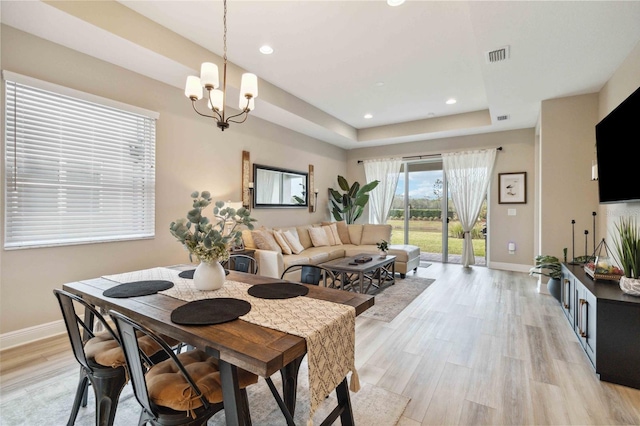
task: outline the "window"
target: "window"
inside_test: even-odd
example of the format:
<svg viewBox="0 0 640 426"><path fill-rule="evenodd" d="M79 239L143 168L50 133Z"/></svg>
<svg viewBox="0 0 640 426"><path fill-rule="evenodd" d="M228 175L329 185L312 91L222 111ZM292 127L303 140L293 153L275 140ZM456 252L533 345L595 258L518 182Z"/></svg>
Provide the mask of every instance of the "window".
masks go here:
<svg viewBox="0 0 640 426"><path fill-rule="evenodd" d="M77 244L148 238L153 238L155 227L155 129L157 114L149 111L4 71L5 87L5 228L4 248L9 249Z"/></svg>

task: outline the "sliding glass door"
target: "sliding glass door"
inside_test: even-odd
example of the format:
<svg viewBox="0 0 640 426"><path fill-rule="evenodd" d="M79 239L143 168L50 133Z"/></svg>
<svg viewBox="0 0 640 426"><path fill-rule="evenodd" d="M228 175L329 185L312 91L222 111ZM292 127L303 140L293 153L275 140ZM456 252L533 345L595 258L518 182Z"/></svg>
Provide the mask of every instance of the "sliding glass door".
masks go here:
<svg viewBox="0 0 640 426"><path fill-rule="evenodd" d="M403 164L388 222L393 225L392 244L411 244L421 248L421 261L427 262L431 261L455 263L461 263L463 231L455 212L455 207L448 193L446 178L443 169L440 157L430 160L408 161ZM486 208L485 206L472 233L477 266L486 264L484 235L482 230L486 223Z"/></svg>

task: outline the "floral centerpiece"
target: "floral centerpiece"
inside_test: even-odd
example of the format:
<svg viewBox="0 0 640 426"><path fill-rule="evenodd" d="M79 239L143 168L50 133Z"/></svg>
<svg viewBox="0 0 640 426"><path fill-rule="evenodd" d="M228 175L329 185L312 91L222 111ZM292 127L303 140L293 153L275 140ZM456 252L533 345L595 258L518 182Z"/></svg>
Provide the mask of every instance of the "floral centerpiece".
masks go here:
<svg viewBox="0 0 640 426"><path fill-rule="evenodd" d="M207 190L200 193L196 191L191 194L193 201L193 208L187 213L186 218L178 219L170 224L170 232L189 252L191 262L194 256L201 262L194 274L194 284L198 287L196 275L205 275L198 272L207 268L199 266L204 264L211 265L217 270L222 270L222 278L224 282L224 271L219 263L228 260L230 247L241 244L241 231L236 227L244 225L249 229L253 229L254 219L250 217L250 212L243 207L237 210L232 207L225 207L225 203L221 201L216 201L213 208L213 220L203 215L203 210L212 203L211 195Z"/></svg>

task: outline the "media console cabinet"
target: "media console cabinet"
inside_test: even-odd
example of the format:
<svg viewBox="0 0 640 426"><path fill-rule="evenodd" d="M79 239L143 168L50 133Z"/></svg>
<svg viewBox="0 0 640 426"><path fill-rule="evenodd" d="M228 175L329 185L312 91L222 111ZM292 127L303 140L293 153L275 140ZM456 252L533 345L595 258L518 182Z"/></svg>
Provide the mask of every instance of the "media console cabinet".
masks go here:
<svg viewBox="0 0 640 426"><path fill-rule="evenodd" d="M593 280L584 270L582 265L562 264L561 306L587 356L601 380L640 389L640 298L625 294L620 288L617 281Z"/></svg>

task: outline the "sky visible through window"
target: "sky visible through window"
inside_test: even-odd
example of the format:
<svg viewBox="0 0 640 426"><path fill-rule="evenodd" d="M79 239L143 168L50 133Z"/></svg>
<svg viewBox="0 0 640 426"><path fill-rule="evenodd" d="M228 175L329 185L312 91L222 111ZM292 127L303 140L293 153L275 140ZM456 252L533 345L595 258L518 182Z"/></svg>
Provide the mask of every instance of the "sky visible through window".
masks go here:
<svg viewBox="0 0 640 426"><path fill-rule="evenodd" d="M442 171L421 171L417 172L409 172L409 198L422 198L435 199L439 198L434 194L434 186L437 179L442 180ZM405 185L404 180L405 176L402 172L399 177L398 183L395 194L401 196L403 195Z"/></svg>

